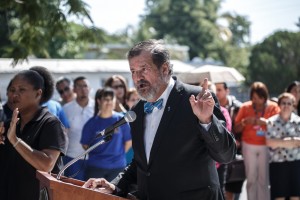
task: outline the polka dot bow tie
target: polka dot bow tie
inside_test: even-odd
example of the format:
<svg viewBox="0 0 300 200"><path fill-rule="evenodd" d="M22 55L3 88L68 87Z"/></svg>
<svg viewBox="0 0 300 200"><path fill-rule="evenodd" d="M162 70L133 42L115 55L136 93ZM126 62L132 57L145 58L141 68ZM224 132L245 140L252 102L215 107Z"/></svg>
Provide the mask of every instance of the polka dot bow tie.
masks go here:
<svg viewBox="0 0 300 200"><path fill-rule="evenodd" d="M144 112L147 114L153 113L152 112L155 106L156 107L159 109L163 108L162 107L163 101L163 99L160 99L155 102L146 102L144 105Z"/></svg>

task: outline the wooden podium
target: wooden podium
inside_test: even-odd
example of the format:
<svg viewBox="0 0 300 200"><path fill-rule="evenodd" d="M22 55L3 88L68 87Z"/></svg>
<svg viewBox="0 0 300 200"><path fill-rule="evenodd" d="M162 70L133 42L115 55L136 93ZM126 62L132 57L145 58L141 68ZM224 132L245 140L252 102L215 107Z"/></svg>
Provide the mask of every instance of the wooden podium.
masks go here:
<svg viewBox="0 0 300 200"><path fill-rule="evenodd" d="M46 172L37 171L36 176L40 183L40 200L96 200L124 200L126 199L120 197L108 194L101 193L91 189L83 188L82 186L85 182L74 179L62 177L62 180L58 180L52 175Z"/></svg>

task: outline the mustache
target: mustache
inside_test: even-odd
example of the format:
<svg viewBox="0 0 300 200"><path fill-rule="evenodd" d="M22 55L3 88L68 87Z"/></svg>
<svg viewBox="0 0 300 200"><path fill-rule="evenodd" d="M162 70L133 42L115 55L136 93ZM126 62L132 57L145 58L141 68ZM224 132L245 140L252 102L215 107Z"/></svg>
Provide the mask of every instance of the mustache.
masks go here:
<svg viewBox="0 0 300 200"><path fill-rule="evenodd" d="M151 84L147 81L142 79L143 80L139 80L137 83L138 87L139 86L143 84L147 84L149 85Z"/></svg>

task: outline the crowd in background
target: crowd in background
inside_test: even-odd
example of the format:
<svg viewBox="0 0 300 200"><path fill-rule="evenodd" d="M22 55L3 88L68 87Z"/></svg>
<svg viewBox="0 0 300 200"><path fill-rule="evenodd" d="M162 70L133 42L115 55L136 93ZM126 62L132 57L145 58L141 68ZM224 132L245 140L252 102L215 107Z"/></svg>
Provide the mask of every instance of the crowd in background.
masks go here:
<svg viewBox="0 0 300 200"><path fill-rule="evenodd" d="M244 163L247 194L247 200L282 199L300 199L300 156L299 152L300 148L300 123L299 112L300 86L299 82L295 81L288 86L284 92L274 99L269 97L268 89L264 83L260 82L253 82L250 88L250 100L243 103L237 101L235 97L230 95L226 83L216 83L216 94L219 100L221 108L226 107L232 119L232 131L235 135L238 148L237 154L242 155ZM224 185L224 188L226 199L237 199L241 191L244 180L242 174L240 174L240 179L230 180L232 171L226 170L232 164L228 164L223 171L221 167L218 167L219 177L226 177L220 179L220 183Z"/></svg>
<svg viewBox="0 0 300 200"><path fill-rule="evenodd" d="M96 136L105 128L121 119L127 111L139 101L139 96L135 88L128 88L125 78L119 75L109 77L102 88L97 89L94 99L90 97L91 86L86 78L81 76L71 80L66 77L62 77L55 81L55 87L61 98L58 102L51 99L53 92L51 88L54 84L51 74L44 68L37 67L18 73L7 86L7 101L4 105L0 104L0 112L1 121L5 122L6 140L1 140L5 145L0 145L0 160L8 164L1 167L2 174L16 168L15 163L22 163L15 169L29 168L31 172L28 176L33 176L33 170L37 169L57 173L62 166L61 158L64 165L78 156L95 143L99 142L102 138ZM226 200L238 199L245 179L247 180L247 195L249 200L283 199L288 198L296 200L300 198L300 86L299 82L294 81L276 98L270 99L267 86L261 82L253 82L250 88L249 101L242 103L231 95L226 83L216 83L211 85L210 89L215 92L227 123L227 129L232 131L235 136L238 149L237 156L243 158L246 177L236 180L230 180L229 164L217 164L220 182L223 189ZM131 147L131 136L129 123L117 128L111 136L110 141L98 147L84 158L67 168L64 175L81 180L86 180L92 177L104 177L111 182L131 161L133 155ZM37 138L32 142L24 136L29 126L39 126L33 122L40 121L42 117L51 118L42 129L36 129ZM6 175L5 179L1 178L0 190L14 184ZM46 138L43 133L47 128L54 133L52 138ZM60 120L63 126L59 124L46 113L46 109ZM30 152L31 147L38 151L47 148L46 152ZM10 151L14 160L2 154ZM30 112L34 115L33 119L26 121ZM17 133L11 130L10 126L17 127ZM39 85L32 81L32 77L38 80ZM48 76L39 75L41 71ZM5 187L4 180L9 182ZM29 177L34 183L34 177ZM8 195L9 188L4 194ZM37 162L32 159L37 157ZM45 93L48 97L42 97ZM15 110L17 105L19 110ZM45 86L48 81L49 85ZM20 176L24 176L23 172Z"/></svg>
<svg viewBox="0 0 300 200"><path fill-rule="evenodd" d="M234 174L231 164L216 164L218 172L221 187L222 187L227 200L239 199L244 180L246 180L247 200L282 199L300 199L300 134L299 102L300 100L300 83L296 80L286 87L285 91L277 97L270 98L266 85L261 82L254 82L250 88L250 100L243 103L239 102L235 97L231 95L226 83L210 83L210 90L215 92L219 101L221 110L226 119L226 123L227 129L232 131L235 136L238 149L237 153L237 157L242 159L244 164L245 178L240 168L235 165L237 172Z"/></svg>

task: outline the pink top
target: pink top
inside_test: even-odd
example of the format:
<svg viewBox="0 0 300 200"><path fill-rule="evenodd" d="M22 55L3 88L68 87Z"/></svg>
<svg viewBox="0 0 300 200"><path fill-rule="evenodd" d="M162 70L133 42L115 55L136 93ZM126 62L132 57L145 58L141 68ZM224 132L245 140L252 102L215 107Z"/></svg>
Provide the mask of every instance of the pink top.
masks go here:
<svg viewBox="0 0 300 200"><path fill-rule="evenodd" d="M231 132L232 128L232 121L230 117L230 115L228 111L225 107L220 106L221 110L221 111L223 114L226 120L226 126L227 130Z"/></svg>

